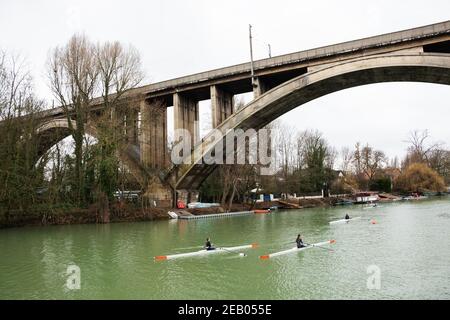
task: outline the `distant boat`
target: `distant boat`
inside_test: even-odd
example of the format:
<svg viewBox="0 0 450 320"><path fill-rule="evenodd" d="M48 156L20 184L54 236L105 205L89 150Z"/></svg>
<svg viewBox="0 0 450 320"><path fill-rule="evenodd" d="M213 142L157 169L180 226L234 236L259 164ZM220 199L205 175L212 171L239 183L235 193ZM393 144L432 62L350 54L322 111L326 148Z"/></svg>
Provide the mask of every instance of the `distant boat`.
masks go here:
<svg viewBox="0 0 450 320"><path fill-rule="evenodd" d="M373 208L382 207L380 206L376 203L372 204L372 203L366 206L363 206L363 209L369 209Z"/></svg>
<svg viewBox="0 0 450 320"><path fill-rule="evenodd" d="M207 208L214 207L218 207L221 205L218 203L205 203L197 202L193 202L188 204L188 208Z"/></svg>
<svg viewBox="0 0 450 320"><path fill-rule="evenodd" d="M338 200L335 205L353 205L354 203L354 201L346 199L344 200Z"/></svg>
<svg viewBox="0 0 450 320"><path fill-rule="evenodd" d="M402 200L421 200L426 199L429 197L427 196L406 196L408 197L403 197Z"/></svg>
<svg viewBox="0 0 450 320"><path fill-rule="evenodd" d="M359 204L372 203L379 200L378 196L374 196L370 195L372 196L360 196L356 197L356 201L355 203Z"/></svg>

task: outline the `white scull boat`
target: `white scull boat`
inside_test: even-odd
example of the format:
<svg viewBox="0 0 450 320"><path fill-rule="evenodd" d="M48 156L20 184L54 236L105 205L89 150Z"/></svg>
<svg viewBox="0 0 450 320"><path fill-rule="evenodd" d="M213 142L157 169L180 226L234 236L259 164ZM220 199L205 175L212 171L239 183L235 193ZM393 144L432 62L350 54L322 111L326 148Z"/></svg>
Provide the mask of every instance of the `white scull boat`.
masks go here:
<svg viewBox="0 0 450 320"><path fill-rule="evenodd" d="M329 222L330 226L332 224L347 223L353 220L357 220L362 218L359 216L360 217L356 217L348 219L343 219Z"/></svg>
<svg viewBox="0 0 450 320"><path fill-rule="evenodd" d="M197 256L212 254L217 253L221 253L225 252L236 251L246 249L255 248L259 245L255 243L252 243L254 244L231 247L219 247L213 250L208 250L204 249L199 251L184 253L169 255L155 256L154 258L156 261L169 260L180 258L190 257Z"/></svg>
<svg viewBox="0 0 450 320"><path fill-rule="evenodd" d="M332 244L336 242L335 240L331 240L327 241L314 244L311 244L301 248L294 247L294 248L289 249L266 255L264 255L260 256L260 259L267 259L286 254L296 252L302 251L308 249L315 247L319 247L323 245L330 244Z"/></svg>

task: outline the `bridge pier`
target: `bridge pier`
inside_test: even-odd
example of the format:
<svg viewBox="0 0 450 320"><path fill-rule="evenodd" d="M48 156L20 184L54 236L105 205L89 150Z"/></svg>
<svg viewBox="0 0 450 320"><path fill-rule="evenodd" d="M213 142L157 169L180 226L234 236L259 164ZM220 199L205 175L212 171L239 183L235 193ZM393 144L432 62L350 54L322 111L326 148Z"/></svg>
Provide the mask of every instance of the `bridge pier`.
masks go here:
<svg viewBox="0 0 450 320"><path fill-rule="evenodd" d="M174 117L174 130L184 129L190 132L191 136L191 146L193 147L199 140L200 135L199 130L199 105L197 101L191 98L180 93L174 93L173 97Z"/></svg>
<svg viewBox="0 0 450 320"><path fill-rule="evenodd" d="M186 205L191 202L197 202L199 198L199 191L195 190L190 190L182 189L176 191L177 195L177 200L179 200L183 201Z"/></svg>
<svg viewBox="0 0 450 320"><path fill-rule="evenodd" d="M254 99L260 96L269 90L265 82L259 77L255 77L254 81L255 85L253 88Z"/></svg>
<svg viewBox="0 0 450 320"><path fill-rule="evenodd" d="M224 121L233 114L234 110L234 103L233 94L226 91L222 89L216 85L212 85L210 88L211 105L212 123L212 127L216 128Z"/></svg>
<svg viewBox="0 0 450 320"><path fill-rule="evenodd" d="M166 101L153 99L149 101L143 99L140 104L141 123L140 142L140 156L141 162L146 168L159 169L163 169L168 165L167 136L167 106L165 102Z"/></svg>
<svg viewBox="0 0 450 320"><path fill-rule="evenodd" d="M126 137L129 143L132 144L136 144L138 135L138 111L133 108L129 109L124 116L125 118L125 125Z"/></svg>
<svg viewBox="0 0 450 320"><path fill-rule="evenodd" d="M162 207L169 208L173 206L173 193L171 189L167 186L162 183L157 175L152 175L149 179L145 193L144 198L147 203L150 207Z"/></svg>

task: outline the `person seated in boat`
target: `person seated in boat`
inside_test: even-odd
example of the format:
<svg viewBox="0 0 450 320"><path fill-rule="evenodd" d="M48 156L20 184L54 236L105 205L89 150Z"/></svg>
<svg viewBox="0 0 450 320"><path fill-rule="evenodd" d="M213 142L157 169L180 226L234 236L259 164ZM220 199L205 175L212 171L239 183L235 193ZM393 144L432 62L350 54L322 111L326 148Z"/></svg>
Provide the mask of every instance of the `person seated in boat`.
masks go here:
<svg viewBox="0 0 450 320"><path fill-rule="evenodd" d="M345 219L348 220L350 219L350 215L349 217L348 212L345 216Z"/></svg>
<svg viewBox="0 0 450 320"><path fill-rule="evenodd" d="M210 239L211 238L207 238L206 240L205 247L206 250L215 250L215 249L212 245Z"/></svg>
<svg viewBox="0 0 450 320"><path fill-rule="evenodd" d="M306 246L303 242L303 241L300 234L298 234L296 241L297 245L297 248L302 248Z"/></svg>

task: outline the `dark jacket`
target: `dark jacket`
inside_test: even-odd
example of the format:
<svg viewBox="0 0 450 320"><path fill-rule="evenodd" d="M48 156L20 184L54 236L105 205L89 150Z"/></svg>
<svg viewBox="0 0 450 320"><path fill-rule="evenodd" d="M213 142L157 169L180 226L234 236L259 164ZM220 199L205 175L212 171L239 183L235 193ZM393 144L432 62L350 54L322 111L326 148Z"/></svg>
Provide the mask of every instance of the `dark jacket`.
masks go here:
<svg viewBox="0 0 450 320"><path fill-rule="evenodd" d="M305 246L301 238L299 237L298 236L296 240L297 246L297 248L300 248L305 247Z"/></svg>

